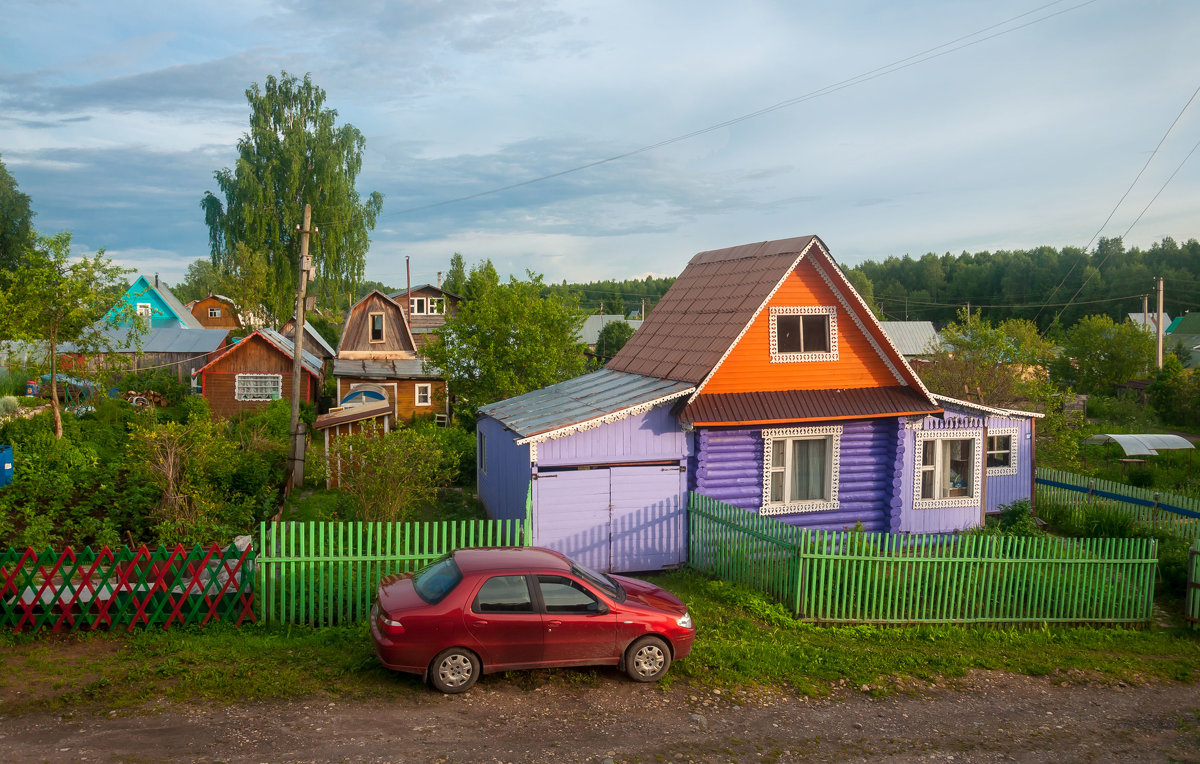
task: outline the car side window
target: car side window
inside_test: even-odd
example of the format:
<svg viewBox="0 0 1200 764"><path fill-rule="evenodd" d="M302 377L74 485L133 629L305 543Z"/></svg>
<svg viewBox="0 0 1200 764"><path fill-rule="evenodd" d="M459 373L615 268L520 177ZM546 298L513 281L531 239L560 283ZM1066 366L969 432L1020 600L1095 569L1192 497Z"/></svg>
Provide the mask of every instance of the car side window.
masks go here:
<svg viewBox="0 0 1200 764"><path fill-rule="evenodd" d="M495 576L487 580L481 588L473 603L472 610L477 613L533 613L533 605L526 579L524 575L508 575L506 576Z"/></svg>
<svg viewBox="0 0 1200 764"><path fill-rule="evenodd" d="M550 575L542 575L537 578L547 613L591 613L602 612L607 609L595 596L582 585L568 578Z"/></svg>

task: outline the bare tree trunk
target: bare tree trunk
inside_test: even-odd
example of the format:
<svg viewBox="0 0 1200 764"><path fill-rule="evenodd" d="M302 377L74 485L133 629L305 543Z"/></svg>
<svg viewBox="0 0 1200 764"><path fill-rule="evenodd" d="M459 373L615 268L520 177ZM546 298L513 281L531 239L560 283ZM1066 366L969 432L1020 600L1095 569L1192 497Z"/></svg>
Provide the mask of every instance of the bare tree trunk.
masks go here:
<svg viewBox="0 0 1200 764"><path fill-rule="evenodd" d="M55 340L50 340L50 396L54 419L55 433L56 439L61 439L63 436L63 430L61 414L57 391L57 346Z"/></svg>

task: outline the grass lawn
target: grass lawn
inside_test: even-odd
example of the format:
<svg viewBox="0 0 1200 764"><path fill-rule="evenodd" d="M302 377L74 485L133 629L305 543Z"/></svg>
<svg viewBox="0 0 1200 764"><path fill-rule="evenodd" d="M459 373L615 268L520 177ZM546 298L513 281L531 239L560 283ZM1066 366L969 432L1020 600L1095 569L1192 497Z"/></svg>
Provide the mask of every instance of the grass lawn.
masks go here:
<svg viewBox="0 0 1200 764"><path fill-rule="evenodd" d="M748 590L686 571L658 575L654 580L683 597L696 617L698 632L694 653L671 668L665 683L686 682L720 687L767 686L809 695L821 695L846 684L882 695L911 684L961 676L971 669L994 669L1032 675L1055 674L1067 681L1105 679L1132 681L1159 680L1194 681L1200 668L1200 632L1171 629L920 627L819 627L796 622L779 606ZM236 702L295 697L352 698L415 696L428 692L417 678L392 674L377 665L365 624L316 630L298 627L231 626L74 635L0 635L0 705L11 712L98 706L115 709L162 697L189 702ZM614 674L608 670L562 670L519 673L489 680L529 686L547 682L586 684Z"/></svg>

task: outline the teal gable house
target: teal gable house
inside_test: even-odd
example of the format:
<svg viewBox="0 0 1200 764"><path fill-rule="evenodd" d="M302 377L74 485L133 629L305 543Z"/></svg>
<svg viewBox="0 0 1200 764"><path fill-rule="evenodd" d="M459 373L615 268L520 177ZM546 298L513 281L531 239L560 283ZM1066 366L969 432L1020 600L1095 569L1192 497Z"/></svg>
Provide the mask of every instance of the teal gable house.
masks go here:
<svg viewBox="0 0 1200 764"><path fill-rule="evenodd" d="M203 329L202 325L183 305L156 275L152 281L145 276L139 276L122 297L120 304L111 311L105 320L113 325L130 325L130 320L121 316L121 309L127 305L129 310L128 315L137 315L147 322L148 328Z"/></svg>

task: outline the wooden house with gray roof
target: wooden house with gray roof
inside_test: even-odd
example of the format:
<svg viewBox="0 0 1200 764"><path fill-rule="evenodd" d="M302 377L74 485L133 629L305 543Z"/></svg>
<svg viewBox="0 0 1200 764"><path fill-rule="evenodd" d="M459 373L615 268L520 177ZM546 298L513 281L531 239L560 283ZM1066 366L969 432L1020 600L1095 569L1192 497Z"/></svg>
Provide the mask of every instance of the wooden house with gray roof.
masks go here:
<svg viewBox="0 0 1200 764"><path fill-rule="evenodd" d="M871 531L949 531L980 524L990 460L1031 460L1031 447L1010 427L1003 442L987 440L988 412L969 411L946 418L947 406L927 390L816 236L745 245L697 254L632 338L603 370L485 407L478 412L478 482L480 496L492 517L531 516L534 543L561 550L600 570L631 571L669 567L686 561L685 504L689 490L802 527L838 530L859 525Z"/></svg>
<svg viewBox="0 0 1200 764"><path fill-rule="evenodd" d="M362 385L377 385L385 389L397 422L409 422L419 416L434 416L448 413L445 381L435 369L428 369L417 353L417 345L408 324L408 313L403 306L378 290L373 290L352 307L347 314L333 366L333 374L337 383L337 402L342 401Z"/></svg>

